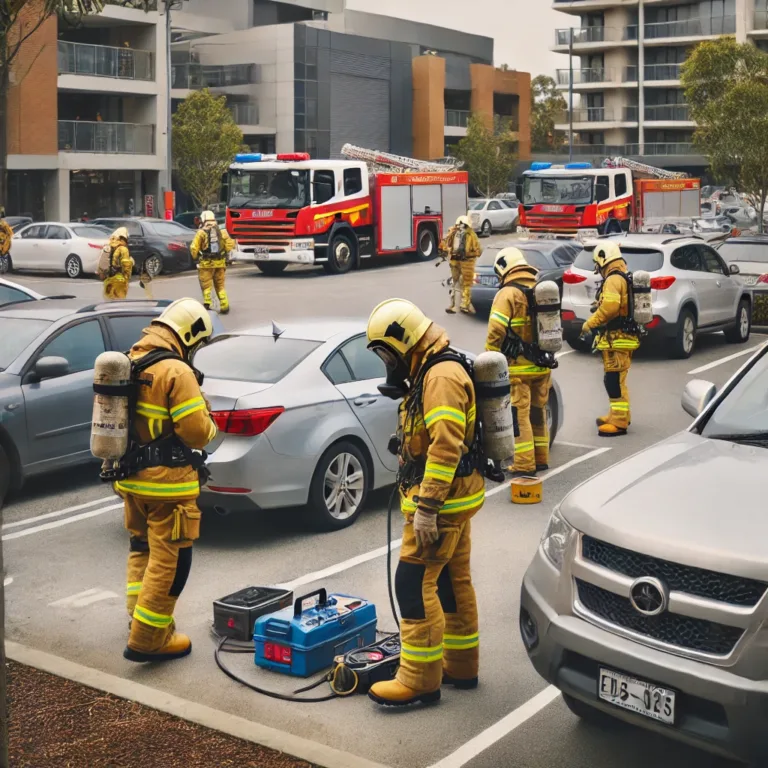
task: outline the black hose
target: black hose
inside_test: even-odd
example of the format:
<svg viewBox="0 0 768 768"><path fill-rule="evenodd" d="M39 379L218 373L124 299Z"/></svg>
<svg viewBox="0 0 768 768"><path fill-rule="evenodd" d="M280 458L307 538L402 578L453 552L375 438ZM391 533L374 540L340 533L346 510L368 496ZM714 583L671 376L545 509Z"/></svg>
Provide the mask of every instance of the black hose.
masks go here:
<svg viewBox="0 0 768 768"><path fill-rule="evenodd" d="M387 568L387 582L390 605L393 617L395 621L399 632L400 624L396 603L393 590L392 577L391 555L392 545L392 517L394 502L400 487L396 484L390 496L387 519L387 554L386 558Z"/></svg>

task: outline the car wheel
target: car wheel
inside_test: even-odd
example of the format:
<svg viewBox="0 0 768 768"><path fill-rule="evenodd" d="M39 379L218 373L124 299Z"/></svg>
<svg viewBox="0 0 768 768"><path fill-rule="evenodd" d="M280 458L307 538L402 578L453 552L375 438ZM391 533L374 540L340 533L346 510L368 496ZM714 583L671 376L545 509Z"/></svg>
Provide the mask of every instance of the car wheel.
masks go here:
<svg viewBox="0 0 768 768"><path fill-rule="evenodd" d="M559 415L559 403L554 388L550 388L547 411L546 412L547 427L549 436L550 448L555 441L557 434Z"/></svg>
<svg viewBox="0 0 768 768"><path fill-rule="evenodd" d="M736 322L734 326L724 332L726 340L730 343L745 343L749 340L751 329L751 318L750 305L748 300L744 299L740 303L738 309Z"/></svg>
<svg viewBox="0 0 768 768"><path fill-rule="evenodd" d="M584 341L578 336L566 336L565 339L568 344L573 350L584 353L590 353L592 350L592 344L591 340Z"/></svg>
<svg viewBox="0 0 768 768"><path fill-rule="evenodd" d="M482 223L481 232L482 236L487 237L491 236L493 233L493 229L490 221L486 220Z"/></svg>
<svg viewBox="0 0 768 768"><path fill-rule="evenodd" d="M10 254L5 255L0 257L0 274L6 274L12 272L12 262Z"/></svg>
<svg viewBox="0 0 768 768"><path fill-rule="evenodd" d="M562 693L562 697L566 705L573 714L588 723L603 728L610 728L614 729L621 726L623 722L588 704L565 693Z"/></svg>
<svg viewBox="0 0 768 768"><path fill-rule="evenodd" d="M9 458L4 448L0 444L0 509L2 509L5 499L10 489L11 475L11 466ZM2 578L2 574L0 574L0 578Z"/></svg>
<svg viewBox="0 0 768 768"><path fill-rule="evenodd" d="M417 249L415 253L415 257L417 261L428 261L435 258L437 251L437 245L434 233L430 228L422 228L419 232L417 238Z"/></svg>
<svg viewBox="0 0 768 768"><path fill-rule="evenodd" d="M355 263L355 256L354 247L349 238L345 235L337 235L333 239L329 247L328 261L324 266L325 270L330 274L343 274L349 272L353 267Z"/></svg>
<svg viewBox="0 0 768 768"><path fill-rule="evenodd" d="M257 262L256 265L260 272L268 276L276 276L282 273L288 266L287 262L267 262L261 263Z"/></svg>
<svg viewBox="0 0 768 768"><path fill-rule="evenodd" d="M368 466L362 452L353 443L342 441L330 447L323 455L317 465L310 488L307 514L310 525L317 530L329 531L342 529L353 524L359 515L366 499L370 484Z"/></svg>
<svg viewBox="0 0 768 768"><path fill-rule="evenodd" d="M144 268L151 278L154 278L163 273L163 260L161 255L157 253L153 253L148 256L144 262Z"/></svg>
<svg viewBox="0 0 768 768"><path fill-rule="evenodd" d="M75 255L69 255L65 261L65 269L67 276L73 279L79 278L82 276L83 270L81 259Z"/></svg>
<svg viewBox="0 0 768 768"><path fill-rule="evenodd" d="M694 350L697 330L696 325L696 319L693 313L690 309L683 309L679 317L675 337L670 340L669 356L676 359L685 359L689 358Z"/></svg>

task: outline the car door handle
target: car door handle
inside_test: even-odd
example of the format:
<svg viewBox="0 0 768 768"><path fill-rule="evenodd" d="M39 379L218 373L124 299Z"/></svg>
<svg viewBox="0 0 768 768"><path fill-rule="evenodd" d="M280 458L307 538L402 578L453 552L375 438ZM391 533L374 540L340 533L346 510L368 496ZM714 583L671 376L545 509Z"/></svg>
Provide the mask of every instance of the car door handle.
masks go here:
<svg viewBox="0 0 768 768"><path fill-rule="evenodd" d="M379 397L378 395L370 394L364 394L357 398L353 401L356 406L363 407L374 404L378 401Z"/></svg>
<svg viewBox="0 0 768 768"><path fill-rule="evenodd" d="M22 405L19 403L10 403L5 406L5 410L9 411L13 411L19 408Z"/></svg>

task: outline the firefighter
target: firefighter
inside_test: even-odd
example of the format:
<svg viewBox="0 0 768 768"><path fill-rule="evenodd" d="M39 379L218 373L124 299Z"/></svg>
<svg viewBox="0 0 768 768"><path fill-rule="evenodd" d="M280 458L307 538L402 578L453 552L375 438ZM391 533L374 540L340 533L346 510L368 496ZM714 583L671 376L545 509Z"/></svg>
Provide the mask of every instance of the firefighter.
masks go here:
<svg viewBox="0 0 768 768"><path fill-rule="evenodd" d="M400 408L398 438L395 442L401 465L398 479L404 524L402 547L394 584L401 615L401 658L396 680L374 684L368 695L379 704L397 706L439 700L441 683L468 690L477 686L479 651L477 603L470 573L470 520L484 503L484 480L474 448L476 403L472 378L456 359L438 360L448 350L449 340L444 330L432 322L411 301L391 299L377 306L369 319L367 333L370 349L380 356L387 368L387 387L392 398L406 393Z"/></svg>
<svg viewBox="0 0 768 768"><path fill-rule="evenodd" d="M104 297L109 300L116 299L126 299L128 292L129 284L135 262L130 255L128 247L128 230L124 227L120 227L111 234L108 246L109 250L109 267L99 275L103 278L103 289Z"/></svg>
<svg viewBox="0 0 768 768"><path fill-rule="evenodd" d="M123 657L134 662L166 661L187 655L191 649L190 638L175 631L173 616L175 604L185 585L191 568L193 542L199 537L201 514L195 502L200 492L199 470L202 454L193 452L202 449L216 436L217 430L191 364L195 350L210 339L212 326L209 314L197 300L186 298L174 302L144 330L142 338L130 349L129 357L134 361L160 350L176 354L150 365L139 374L139 391L131 430L136 444L125 458L129 477L115 482L115 489L125 501L125 526L131 535L127 574L127 604L132 616L130 635Z"/></svg>
<svg viewBox="0 0 768 768"><path fill-rule="evenodd" d="M475 309L471 302L471 289L474 277L476 259L480 257L482 250L477 236L472 228L468 216L464 215L458 218L455 225L451 227L440 245L440 251L444 258L448 257L452 280L452 288L450 296L451 304L445 311L450 314L456 314L457 297L461 295L460 311L464 313L475 314Z"/></svg>
<svg viewBox="0 0 768 768"><path fill-rule="evenodd" d="M549 437L547 423L547 408L551 383L551 370L526 358L523 346L531 343L533 336L532 319L525 290L535 287L538 270L527 263L523 253L518 248L511 247L500 250L493 267L501 287L493 302L489 321L486 350L505 352L509 362L511 400L517 419L519 434L516 440L514 465L508 468L513 477L529 476L548 469L549 455Z"/></svg>
<svg viewBox="0 0 768 768"><path fill-rule="evenodd" d="M13 231L5 220L5 209L0 206L0 261L4 268L0 269L0 273L8 271L7 267L10 262L9 257L13 235Z"/></svg>
<svg viewBox="0 0 768 768"><path fill-rule="evenodd" d="M229 302L225 287L226 268L229 254L236 248L236 244L229 236L225 229L219 228L214 214L210 209L202 212L200 219L201 225L190 247L192 259L198 262L198 274L203 296L203 303L206 309L211 309L212 295L213 288L218 296L220 307L220 312L226 315L229 311Z"/></svg>
<svg viewBox="0 0 768 768"><path fill-rule="evenodd" d="M596 419L599 436L609 437L625 435L631 420L629 397L626 381L633 353L639 346L638 334L628 327L627 320L630 316L629 295L627 280L628 269L618 244L607 240L595 248L593 256L596 274L600 274L603 279L596 298L596 310L583 325L581 339L592 336L593 331L597 333L595 347L602 352L604 369L604 385L610 401L609 415Z"/></svg>

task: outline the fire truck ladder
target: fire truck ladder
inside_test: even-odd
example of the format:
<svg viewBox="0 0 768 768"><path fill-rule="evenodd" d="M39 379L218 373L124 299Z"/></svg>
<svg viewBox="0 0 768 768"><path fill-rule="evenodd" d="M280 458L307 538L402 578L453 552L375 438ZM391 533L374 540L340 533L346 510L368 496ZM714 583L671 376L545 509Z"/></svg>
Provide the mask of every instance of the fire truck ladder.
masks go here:
<svg viewBox="0 0 768 768"><path fill-rule="evenodd" d="M359 147L346 143L342 148L341 153L346 158L365 161L374 172L427 172L431 173L448 172L461 168L463 163L455 158L448 157L437 161L425 161Z"/></svg>
<svg viewBox="0 0 768 768"><path fill-rule="evenodd" d="M604 167L616 168L621 167L627 168L638 174L643 174L653 178L664 179L677 179L688 178L688 174L681 172L675 172L662 169L622 157L607 158L603 163Z"/></svg>

